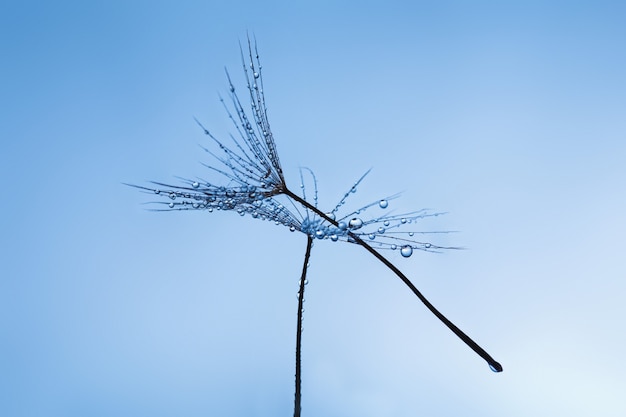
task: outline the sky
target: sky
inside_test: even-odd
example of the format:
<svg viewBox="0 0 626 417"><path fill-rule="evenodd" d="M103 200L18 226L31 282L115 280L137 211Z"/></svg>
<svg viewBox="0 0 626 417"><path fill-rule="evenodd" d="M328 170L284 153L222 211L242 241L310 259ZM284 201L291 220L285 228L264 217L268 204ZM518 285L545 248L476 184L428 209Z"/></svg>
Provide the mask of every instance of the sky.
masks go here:
<svg viewBox="0 0 626 417"><path fill-rule="evenodd" d="M232 130L217 96L227 92L226 66L236 85L244 87L238 43L255 36L262 62L268 114L288 185L298 188L300 166L315 171L320 207L330 209L366 170L373 169L346 205L352 209L400 191L388 208L401 212L427 208L448 213L419 225L425 230L459 231L432 238L465 250L415 254L406 260L397 253L385 253L446 316L458 325L505 367L498 375L436 319L389 270L360 247L340 242L316 241L310 263L303 326L303 416L570 416L625 416L626 272L623 251L626 228L626 28L622 1L394 1L390 2L194 1L3 1L0 5L0 122L2 186L0 308L0 414L8 416L277 416L293 414L295 334L298 284L306 242L305 235L234 213L181 212L159 213L146 210L150 196L122 184L209 176L210 157L199 146L210 146L194 118L223 138Z"/></svg>

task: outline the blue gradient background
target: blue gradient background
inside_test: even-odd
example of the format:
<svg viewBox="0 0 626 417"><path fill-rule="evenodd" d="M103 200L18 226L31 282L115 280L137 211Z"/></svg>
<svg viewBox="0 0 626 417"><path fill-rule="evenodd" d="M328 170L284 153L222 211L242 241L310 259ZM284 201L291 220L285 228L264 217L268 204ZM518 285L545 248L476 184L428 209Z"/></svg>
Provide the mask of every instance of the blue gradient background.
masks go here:
<svg viewBox="0 0 626 417"><path fill-rule="evenodd" d="M505 366L498 375L439 323L387 269L357 246L317 242L312 257L304 323L303 416L626 416L626 330L624 239L626 232L626 6L618 1L420 2L249 2L60 1L56 2L3 1L0 7L2 235L0 294L0 416L287 416L292 414L297 281L305 246L304 236L232 213L151 213L141 205L148 197L120 184L206 175L207 156L196 145L208 143L192 119L195 115L221 137L230 129L216 93L226 91L224 65L241 84L238 42L249 31L258 37L270 118L288 183L296 188L298 166L312 167L319 181L321 207L330 208L367 168L375 168L349 204L351 208L397 191L405 192L392 208L402 211L427 207L450 213L426 226L462 231L444 238L442 243L465 246L469 250L391 258L441 310Z"/></svg>

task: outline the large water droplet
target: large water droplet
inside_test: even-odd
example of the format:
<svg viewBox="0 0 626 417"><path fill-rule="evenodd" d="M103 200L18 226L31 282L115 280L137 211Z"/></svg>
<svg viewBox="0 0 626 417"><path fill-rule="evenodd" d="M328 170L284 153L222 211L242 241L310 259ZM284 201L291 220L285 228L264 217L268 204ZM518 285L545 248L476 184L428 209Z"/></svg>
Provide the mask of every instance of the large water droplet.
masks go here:
<svg viewBox="0 0 626 417"><path fill-rule="evenodd" d="M199 183L197 182L193 182L192 185L193 188L197 188L199 187Z"/></svg>
<svg viewBox="0 0 626 417"><path fill-rule="evenodd" d="M388 207L388 201L383 199L379 201L379 207L384 209Z"/></svg>
<svg viewBox="0 0 626 417"><path fill-rule="evenodd" d="M331 241L336 242L338 240L338 236L336 234L332 234L330 237Z"/></svg>
<svg viewBox="0 0 626 417"><path fill-rule="evenodd" d="M414 232L409 232L408 235L412 237L413 235L414 237Z"/></svg>
<svg viewBox="0 0 626 417"><path fill-rule="evenodd" d="M372 233L368 235L368 236L370 240L374 240L376 236L376 235Z"/></svg>
<svg viewBox="0 0 626 417"><path fill-rule="evenodd" d="M407 220L406 218L401 218L401 223L404 224L408 221Z"/></svg>
<svg viewBox="0 0 626 417"><path fill-rule="evenodd" d="M385 228L381 227L378 228L378 233L381 234L383 234L385 232Z"/></svg>
<svg viewBox="0 0 626 417"><path fill-rule="evenodd" d="M323 239L325 235L324 231L320 230L317 230L315 233L315 237L317 237L319 239Z"/></svg>
<svg viewBox="0 0 626 417"><path fill-rule="evenodd" d="M363 221L359 218L352 218L349 222L349 224L348 224L350 228L355 230L361 228L363 224Z"/></svg>
<svg viewBox="0 0 626 417"><path fill-rule="evenodd" d="M489 363L489 366L492 371L498 373L503 371L503 369L501 365L499 363L495 362L496 363Z"/></svg>
<svg viewBox="0 0 626 417"><path fill-rule="evenodd" d="M413 248L409 245L403 245L401 249L401 255L406 258L410 257L411 256L413 252Z"/></svg>
<svg viewBox="0 0 626 417"><path fill-rule="evenodd" d="M387 220L386 220L383 222L384 226L388 227L390 224L391 223Z"/></svg>
<svg viewBox="0 0 626 417"><path fill-rule="evenodd" d="M348 226L344 221L340 221L338 224L338 228L341 230L346 230Z"/></svg>

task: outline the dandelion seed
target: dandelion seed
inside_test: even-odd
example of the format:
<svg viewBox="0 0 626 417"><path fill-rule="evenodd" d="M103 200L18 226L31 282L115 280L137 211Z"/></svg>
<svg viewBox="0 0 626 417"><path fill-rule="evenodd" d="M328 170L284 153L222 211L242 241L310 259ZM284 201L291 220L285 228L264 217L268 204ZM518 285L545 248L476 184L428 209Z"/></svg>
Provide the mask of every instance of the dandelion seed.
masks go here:
<svg viewBox="0 0 626 417"><path fill-rule="evenodd" d="M444 214L423 209L396 215L392 213L377 217L366 216L371 208L388 209L389 201L399 197L394 195L383 198L340 216L349 197L355 193L369 171L359 178L340 199L332 211L324 212L318 208L317 185L313 172L306 168L300 170L301 196L291 191L287 186L268 119L263 86L262 68L256 46L248 39L246 55L241 48L241 56L247 90L244 97L239 96L227 70L226 75L228 82L228 104L224 98L219 97L235 132L227 143L218 139L196 119L197 124L216 146L216 151L202 148L219 163L204 165L222 180L223 185L216 185L200 178L192 180L180 178L180 186L153 181L151 187L127 184L158 197L167 197L169 201L155 201L156 211L190 210L223 211L234 211L241 216L248 214L253 218L285 226L292 232L299 231L307 236L307 246L298 295L298 319L296 353L296 376L295 417L300 415L300 358L304 289L313 240L343 241L361 246L380 261L402 280L429 310L465 343L488 363L492 371L501 372L503 368L490 355L437 310L399 269L379 253L380 250L396 251L399 246L401 257L408 258L417 250L432 252L460 248L435 245L431 242L414 240L415 233L425 234L450 233L445 231L403 231L399 230L420 220ZM312 176L314 188L313 203L307 199L303 171ZM242 103L244 99L251 104L247 113ZM364 241L366 235L370 243Z"/></svg>

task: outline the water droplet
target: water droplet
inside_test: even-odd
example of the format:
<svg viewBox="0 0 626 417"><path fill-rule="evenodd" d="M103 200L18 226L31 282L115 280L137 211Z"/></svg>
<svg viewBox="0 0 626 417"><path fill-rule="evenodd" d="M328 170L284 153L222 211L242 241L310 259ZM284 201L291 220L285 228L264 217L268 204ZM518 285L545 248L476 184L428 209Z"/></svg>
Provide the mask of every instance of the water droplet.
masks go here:
<svg viewBox="0 0 626 417"><path fill-rule="evenodd" d="M315 237L317 237L319 239L323 239L325 235L324 231L320 230L317 230L315 233Z"/></svg>
<svg viewBox="0 0 626 417"><path fill-rule="evenodd" d="M348 226L344 221L340 221L338 224L338 228L341 230L346 230Z"/></svg>
<svg viewBox="0 0 626 417"><path fill-rule="evenodd" d="M308 281L309 283L308 279L305 279L304 281L304 285L308 285Z"/></svg>
<svg viewBox="0 0 626 417"><path fill-rule="evenodd" d="M406 258L410 257L411 256L413 252L413 248L409 245L403 245L401 249L401 255Z"/></svg>
<svg viewBox="0 0 626 417"><path fill-rule="evenodd" d="M211 207L209 207L208 210L209 213L213 212L213 208Z"/></svg>
<svg viewBox="0 0 626 417"><path fill-rule="evenodd" d="M198 209L200 206L200 204L198 203L193 203L192 206L194 209Z"/></svg>
<svg viewBox="0 0 626 417"><path fill-rule="evenodd" d="M338 236L335 234L334 234L330 236L331 241L336 242L338 240Z"/></svg>
<svg viewBox="0 0 626 417"><path fill-rule="evenodd" d="M199 187L199 183L197 182L193 182L192 185L193 188L197 188Z"/></svg>
<svg viewBox="0 0 626 417"><path fill-rule="evenodd" d="M230 87L230 92L233 93L234 93L235 89L235 88L232 84Z"/></svg>
<svg viewBox="0 0 626 417"><path fill-rule="evenodd" d="M383 199L379 201L379 207L384 209L388 207L388 201Z"/></svg>
<svg viewBox="0 0 626 417"><path fill-rule="evenodd" d="M170 202L169 205L170 208L174 208L175 204L172 202Z"/></svg>
<svg viewBox="0 0 626 417"><path fill-rule="evenodd" d="M258 78L259 78L259 73L255 72L254 71L253 75L255 79Z"/></svg>
<svg viewBox="0 0 626 417"><path fill-rule="evenodd" d="M430 243L426 243L424 246L427 248L430 248L432 245Z"/></svg>
<svg viewBox="0 0 626 417"><path fill-rule="evenodd" d="M390 224L391 223L387 220L386 220L383 222L384 226L388 227Z"/></svg>
<svg viewBox="0 0 626 417"><path fill-rule="evenodd" d="M160 190L159 189L155 189L154 192L156 194L160 194Z"/></svg>
<svg viewBox="0 0 626 417"><path fill-rule="evenodd" d="M492 371L498 373L503 371L503 369L501 365L499 363L495 362L496 363L489 363L489 366Z"/></svg>
<svg viewBox="0 0 626 417"><path fill-rule="evenodd" d="M363 222L361 219L357 218L354 218L349 221L349 226L350 228L355 230L361 228L363 224Z"/></svg>
<svg viewBox="0 0 626 417"><path fill-rule="evenodd" d="M176 194L172 192L169 194L169 198L173 200L177 199L176 198Z"/></svg>
<svg viewBox="0 0 626 417"><path fill-rule="evenodd" d="M295 226L290 226L289 230L292 232L294 232L296 230Z"/></svg>
<svg viewBox="0 0 626 417"><path fill-rule="evenodd" d="M376 235L372 233L368 235L368 236L370 240L374 240L376 236Z"/></svg>
<svg viewBox="0 0 626 417"><path fill-rule="evenodd" d="M414 232L409 232L408 235L412 237L413 235L414 237Z"/></svg>
<svg viewBox="0 0 626 417"><path fill-rule="evenodd" d="M391 247L392 250L396 250L397 249L397 245L396 244L392 244Z"/></svg>
<svg viewBox="0 0 626 417"><path fill-rule="evenodd" d="M383 234L385 232L385 228L381 227L378 228L378 233L381 234Z"/></svg>
<svg viewBox="0 0 626 417"><path fill-rule="evenodd" d="M326 216L333 220L335 220L335 218L336 218L334 213L332 212L328 212L330 213L326 213Z"/></svg>

